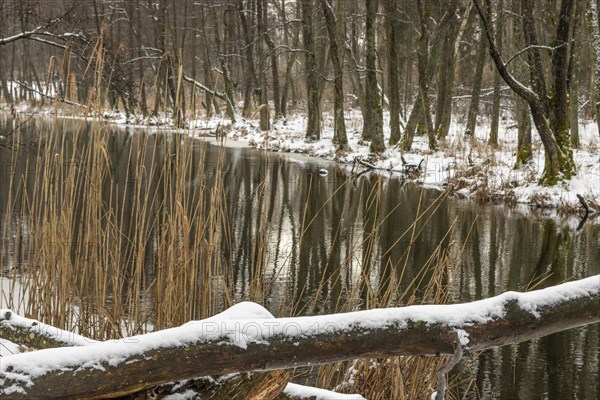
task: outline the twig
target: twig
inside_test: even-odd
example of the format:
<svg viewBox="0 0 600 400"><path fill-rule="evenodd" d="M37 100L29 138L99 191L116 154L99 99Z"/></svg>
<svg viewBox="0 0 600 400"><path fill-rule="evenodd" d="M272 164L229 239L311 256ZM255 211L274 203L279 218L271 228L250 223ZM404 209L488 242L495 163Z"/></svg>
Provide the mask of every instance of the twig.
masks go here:
<svg viewBox="0 0 600 400"><path fill-rule="evenodd" d="M505 64L506 67L509 63L522 54L530 50L535 49L540 49L547 50L551 52L555 51L557 49L566 45L566 43L563 43L563 44L553 47L541 45L531 45L519 51L510 58Z"/></svg>
<svg viewBox="0 0 600 400"><path fill-rule="evenodd" d="M441 367L437 371L437 378L438 378L436 391L437 389L435 400L443 400L445 392L446 386L446 374L450 372L455 366L461 360L463 356L463 347L460 341L458 331L454 330L452 333L454 337L455 352L449 362Z"/></svg>
<svg viewBox="0 0 600 400"><path fill-rule="evenodd" d="M356 161L360 164L370 169L379 169L374 165L368 162L361 159L362 158L357 158Z"/></svg>
<svg viewBox="0 0 600 400"><path fill-rule="evenodd" d="M71 13L74 9L80 5L80 2L76 2L60 16L51 20L46 23L35 28L30 31L24 31L9 37L4 37L0 38L0 45L5 45L18 40L23 39L29 39L33 37L33 35L39 34L42 30L46 29L51 26L56 24L61 21Z"/></svg>
<svg viewBox="0 0 600 400"><path fill-rule="evenodd" d="M584 207L585 213L581 219L577 228L577 231L581 230L587 221L590 213L590 209L587 203L583 197L582 195L578 194L576 195L581 205L583 209Z"/></svg>
<svg viewBox="0 0 600 400"><path fill-rule="evenodd" d="M199 82L190 77L183 75L182 77L184 81L185 81L192 84L196 88L208 93L219 98L223 100L226 100L226 95L215 90L212 90Z"/></svg>

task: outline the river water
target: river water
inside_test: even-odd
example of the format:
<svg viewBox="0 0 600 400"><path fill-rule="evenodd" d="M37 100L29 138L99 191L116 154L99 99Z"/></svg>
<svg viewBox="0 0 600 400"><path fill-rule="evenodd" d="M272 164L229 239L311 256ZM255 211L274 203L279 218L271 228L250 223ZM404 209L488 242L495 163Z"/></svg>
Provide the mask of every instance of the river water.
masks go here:
<svg viewBox="0 0 600 400"><path fill-rule="evenodd" d="M587 224L582 227L503 206L479 205L475 202L449 198L437 190L420 188L401 179L371 173L352 177L346 168L324 161L289 155L270 154L239 146L222 147L200 140L192 142L191 158L196 165L183 184L186 188L222 186L222 226L227 226L227 246L221 245L220 260L230 266L229 279L230 295L234 300L257 299L275 315L316 314L369 307L383 304L404 305L408 297L399 295L404 289L418 301L432 302L426 283L435 274L433 266L446 259L443 276L448 302L470 301L495 296L506 291L539 288L600 273L600 225ZM455 398L514 399L595 399L600 397L600 326L592 325L472 356L460 363L458 374L474 381L474 385L464 385ZM32 194L37 183L34 165L46 150L41 143L53 135L70 135L74 129L90 129L79 122L62 122L50 129L42 121L31 121L20 126L13 121L3 121L0 125L0 170L0 231L3 237L0 258L4 281L29 258L15 256L19 251L19 236L33 228L23 226L25 209L13 182L20 182ZM110 185L136 185L131 163L150 171L153 163L163 163L170 150L163 134L124 130L106 130L104 148L111 167L101 192L105 203L126 204L126 196L111 195ZM150 276L159 268L155 252L159 233L153 232L144 251L145 268ZM146 182L145 191L159 200L169 192L158 183ZM61 147L67 153L84 152L85 140ZM9 283L2 286L0 308L13 296ZM154 157L131 158L144 149ZM383 299L387 288L396 287L390 299ZM125 223L132 208L122 206ZM261 280L261 294L254 293L256 280ZM12 143L18 127L19 144ZM85 210L85 202L76 202L78 208Z"/></svg>

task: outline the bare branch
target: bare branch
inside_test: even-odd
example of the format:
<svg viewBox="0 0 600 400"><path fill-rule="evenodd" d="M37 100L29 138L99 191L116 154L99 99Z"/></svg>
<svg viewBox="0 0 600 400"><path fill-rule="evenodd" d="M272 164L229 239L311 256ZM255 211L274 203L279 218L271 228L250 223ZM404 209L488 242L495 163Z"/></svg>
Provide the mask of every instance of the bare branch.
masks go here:
<svg viewBox="0 0 600 400"><path fill-rule="evenodd" d="M507 67L509 63L522 54L528 51L535 49L543 49L552 52L557 49L566 45L567 44L561 44L561 45L553 47L552 46L538 45L534 45L528 46L525 48L519 51L510 58L505 64Z"/></svg>
<svg viewBox="0 0 600 400"><path fill-rule="evenodd" d="M46 29L56 24L62 20L68 15L77 7L82 3L80 2L75 2L70 8L66 10L63 14L56 18L49 21L45 24L39 26L30 31L25 31L6 38L0 38L0 45L5 45L12 42L22 39L29 38L36 34L41 32Z"/></svg>

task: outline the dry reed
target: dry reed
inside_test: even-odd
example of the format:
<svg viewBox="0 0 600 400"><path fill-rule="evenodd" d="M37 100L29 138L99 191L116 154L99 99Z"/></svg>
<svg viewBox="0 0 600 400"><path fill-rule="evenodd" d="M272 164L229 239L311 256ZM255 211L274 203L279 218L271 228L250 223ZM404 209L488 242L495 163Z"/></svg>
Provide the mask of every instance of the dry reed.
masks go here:
<svg viewBox="0 0 600 400"><path fill-rule="evenodd" d="M182 131L128 135L124 143L115 143L115 134L99 120L107 97L101 81L103 43L101 37L96 45L96 84L87 101L87 111L94 111L95 117L86 122L67 122L54 118L34 133L17 130L12 137L13 152L5 215L16 217L16 224L4 223L2 242L12 250L0 252L0 265L12 268L0 271L0 277L9 282L8 290L2 293L4 304L30 317L98 339L108 339L170 327L215 314L237 300L232 260L226 256L234 248L224 184L225 150L219 148L213 177L209 182L204 170L206 149ZM280 295L289 297L284 313L298 315L317 309L318 304L331 303L331 312L411 304L447 302L457 252L456 247L439 245L415 277L405 276L412 247L421 234L424 226L442 204L443 195L425 209L420 207L414 222L389 248L376 251L379 228L400 204L382 216L383 179L379 178L369 190L362 184L359 201L374 212L365 224L369 232L361 238L352 238L338 267L343 296L334 298L325 288L336 283L321 277L317 289L309 293L306 286L287 288ZM361 393L370 399L407 399L427 397L435 385L435 370L445 360L410 357L397 357L383 360L363 360L320 367L317 380L320 386ZM270 223L267 212L259 208L250 246L254 256L246 299L265 304L278 278L294 259L290 256L277 270L269 272L269 251ZM300 236L290 254L301 248L308 230L335 196L354 190L352 178L347 178L310 218L305 207L302 217ZM382 265L379 261L406 237L411 238L400 260ZM253 193L261 205L275 189L264 175ZM333 244L338 240L343 229L341 225L333 228ZM109 155L114 146L120 147L121 155L115 158ZM179 99L181 76L180 70L176 85ZM264 170L268 169L269 157L264 157ZM310 298L303 306L297 300L301 298ZM70 94L76 92L75 83L71 82ZM376 276L390 276L385 283ZM347 201L340 213L346 216Z"/></svg>

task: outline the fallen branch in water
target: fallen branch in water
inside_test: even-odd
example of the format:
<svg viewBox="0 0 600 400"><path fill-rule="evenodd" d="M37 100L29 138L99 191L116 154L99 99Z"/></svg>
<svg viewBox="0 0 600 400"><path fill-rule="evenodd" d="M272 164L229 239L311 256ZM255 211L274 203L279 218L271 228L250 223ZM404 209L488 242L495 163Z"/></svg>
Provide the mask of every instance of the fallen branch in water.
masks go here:
<svg viewBox="0 0 600 400"><path fill-rule="evenodd" d="M185 324L180 327L110 342L103 342L76 348L50 349L4 357L0 366L0 397L21 398L87 399L117 397L154 387L170 381L245 371L265 371L314 365L360 358L377 358L401 355L437 356L455 354L455 336L459 337L465 352L474 352L529 340L579 326L600 322L600 274L586 279L528 293L508 292L490 299L455 305L426 305L297 318L274 318L260 306L252 303L241 303L214 317ZM10 324L10 317L0 320L0 324Z"/></svg>
<svg viewBox="0 0 600 400"><path fill-rule="evenodd" d="M590 213L590 209L587 203L582 195L578 194L576 195L582 207L585 211L585 217L587 217Z"/></svg>

